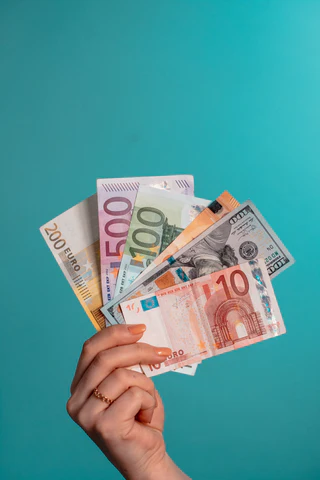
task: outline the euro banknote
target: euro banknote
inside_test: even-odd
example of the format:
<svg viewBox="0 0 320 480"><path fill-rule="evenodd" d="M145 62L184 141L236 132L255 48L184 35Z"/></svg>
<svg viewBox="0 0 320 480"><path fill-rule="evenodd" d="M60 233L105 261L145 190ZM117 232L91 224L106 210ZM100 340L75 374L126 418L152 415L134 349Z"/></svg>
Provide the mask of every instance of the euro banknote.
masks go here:
<svg viewBox="0 0 320 480"><path fill-rule="evenodd" d="M138 278L140 279L154 268L173 255L190 242L225 215L240 205L238 201L228 192L224 191L215 201L210 204L210 208L205 208L172 242L163 252L159 254L145 270L141 272Z"/></svg>
<svg viewBox="0 0 320 480"><path fill-rule="evenodd" d="M101 292L100 269L99 241L97 197L93 195L63 213L41 227L40 231L58 264L95 328L99 330L110 324L106 320L100 309L103 304Z"/></svg>
<svg viewBox="0 0 320 480"><path fill-rule="evenodd" d="M113 298L124 245L126 240L131 219L133 207L136 197L139 185L147 185L168 191L173 191L187 195L193 195L194 189L194 180L192 175L176 175L172 176L135 177L125 178L97 179L98 210L100 243L101 275L102 292L103 304L109 301Z"/></svg>
<svg viewBox="0 0 320 480"><path fill-rule="evenodd" d="M125 302L121 305L127 324L138 323L146 323L147 329L143 338L143 342L152 342L159 346L166 346L172 349L172 354L163 364L149 365L141 365L146 376L154 376L184 366L186 362L191 363L199 358L205 359L263 341L284 334L286 331L264 259L258 259L228 268L167 289Z"/></svg>
<svg viewBox="0 0 320 480"><path fill-rule="evenodd" d="M155 258L189 225L204 208L210 204L209 200L202 199L194 197L140 185L136 198L134 206L130 225L123 253L115 290L115 295L122 293L149 264Z"/></svg>
<svg viewBox="0 0 320 480"><path fill-rule="evenodd" d="M218 271L225 268L259 258L264 258L269 275L273 278L294 263L294 259L252 202L247 201L218 221L189 243L146 275L139 279L120 296L114 299L102 308L102 311L111 323L123 323L124 319L119 304L125 301L196 278Z"/></svg>

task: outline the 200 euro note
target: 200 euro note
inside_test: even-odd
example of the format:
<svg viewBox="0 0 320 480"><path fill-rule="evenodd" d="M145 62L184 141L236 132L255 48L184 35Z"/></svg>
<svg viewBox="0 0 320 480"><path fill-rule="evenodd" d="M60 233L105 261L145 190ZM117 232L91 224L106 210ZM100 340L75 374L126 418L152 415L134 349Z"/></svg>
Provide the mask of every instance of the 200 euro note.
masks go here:
<svg viewBox="0 0 320 480"><path fill-rule="evenodd" d="M180 234L182 230L190 224L199 214L202 210L210 204L210 201L173 192L170 192L141 185L137 194L130 225L122 258L116 286L115 295L123 292L148 265L155 258Z"/></svg>
<svg viewBox="0 0 320 480"><path fill-rule="evenodd" d="M247 201L207 229L201 234L165 261L139 280L139 279L122 295L103 307L102 311L111 322L114 318L118 323L124 322L120 306L124 301L181 283L225 268L234 265L240 264L260 257L264 258L269 274L272 278L293 264L294 260L292 256L252 202Z"/></svg>
<svg viewBox="0 0 320 480"><path fill-rule="evenodd" d="M96 195L93 195L63 213L41 227L40 231L61 269L95 328L99 330L110 325L100 310L102 306L102 301L100 275L99 234L98 225L97 202ZM187 366L179 370L180 373L194 375L196 368ZM138 365L135 370L142 371Z"/></svg>
<svg viewBox="0 0 320 480"><path fill-rule="evenodd" d="M143 341L153 338L161 338L162 345L172 349L173 353L163 364L141 366L147 376L154 376L198 360L200 358L204 359L244 347L285 333L285 328L264 260L259 259L228 268L174 287L159 291L154 294L125 302L121 305L124 313L126 323L145 323L148 327Z"/></svg>
<svg viewBox="0 0 320 480"><path fill-rule="evenodd" d="M100 310L102 303L100 272L99 237L98 222L97 199L95 194L66 211L41 227L40 231L57 262L95 328L99 330L109 324Z"/></svg>
<svg viewBox="0 0 320 480"><path fill-rule="evenodd" d="M101 268L101 279L103 303L105 304L113 298L124 246L128 234L133 208L138 190L140 185L147 185L168 191L173 191L187 195L193 195L194 189L194 180L192 175L175 175L171 176L138 177L124 178L97 179L97 194L98 200Z"/></svg>

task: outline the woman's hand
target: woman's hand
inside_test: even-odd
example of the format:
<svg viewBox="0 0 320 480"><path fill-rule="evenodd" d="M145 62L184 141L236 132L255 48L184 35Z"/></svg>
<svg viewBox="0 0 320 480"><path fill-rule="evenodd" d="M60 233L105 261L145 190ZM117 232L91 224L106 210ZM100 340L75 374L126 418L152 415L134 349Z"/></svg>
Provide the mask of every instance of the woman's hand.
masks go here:
<svg viewBox="0 0 320 480"><path fill-rule="evenodd" d="M68 413L76 423L78 423L122 474L127 480L188 479L167 456L163 437L164 411L162 403L152 381L144 375L126 368L138 364L154 364L163 362L171 353L171 349L154 347L143 343L136 343L141 339L146 325L119 325L104 329L85 342L71 387L71 396L67 404ZM97 395L101 394L99 399L94 393L95 388Z"/></svg>

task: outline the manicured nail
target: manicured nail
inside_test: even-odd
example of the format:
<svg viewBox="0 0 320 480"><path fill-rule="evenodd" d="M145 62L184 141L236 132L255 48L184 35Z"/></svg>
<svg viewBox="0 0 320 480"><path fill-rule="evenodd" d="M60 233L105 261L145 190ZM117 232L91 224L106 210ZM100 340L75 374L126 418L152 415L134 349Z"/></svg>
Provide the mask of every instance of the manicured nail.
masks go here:
<svg viewBox="0 0 320 480"><path fill-rule="evenodd" d="M137 335L143 333L146 329L146 325L142 324L135 324L137 325L132 325L128 326L128 328L129 332L133 335Z"/></svg>
<svg viewBox="0 0 320 480"><path fill-rule="evenodd" d="M172 350L170 348L162 347L160 348L155 348L155 351L157 355L167 357L171 355L172 354Z"/></svg>

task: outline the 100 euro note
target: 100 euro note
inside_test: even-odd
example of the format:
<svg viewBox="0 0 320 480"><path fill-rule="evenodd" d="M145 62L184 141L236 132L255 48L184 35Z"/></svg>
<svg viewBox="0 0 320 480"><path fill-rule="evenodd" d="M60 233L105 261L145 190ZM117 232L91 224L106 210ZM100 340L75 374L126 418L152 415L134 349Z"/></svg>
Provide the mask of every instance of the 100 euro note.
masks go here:
<svg viewBox="0 0 320 480"><path fill-rule="evenodd" d="M152 263L140 274L138 278L139 280L145 275L152 271L156 267L169 258L197 237L226 214L229 213L240 205L238 201L227 191L224 191L221 195L199 214L172 242L158 257L154 259Z"/></svg>
<svg viewBox="0 0 320 480"><path fill-rule="evenodd" d="M99 330L109 324L100 310L102 302L100 274L99 235L98 224L97 197L94 195L85 200L66 211L41 227L40 231L44 239L82 306L96 329Z"/></svg>
<svg viewBox="0 0 320 480"><path fill-rule="evenodd" d="M143 365L142 369L147 376L154 376L184 366L186 362L190 363L241 348L284 334L286 331L265 263L262 258L228 268L174 287L167 289L121 304L127 324L141 322L147 325L144 341L161 338L161 345L171 348L173 353L163 364Z"/></svg>
<svg viewBox="0 0 320 480"><path fill-rule="evenodd" d="M140 185L147 185L168 191L173 191L187 195L192 195L194 191L194 180L192 175L176 175L172 176L137 177L125 178L97 179L98 210L100 243L101 277L102 293L103 303L105 304L113 298L124 246L127 236L137 192Z"/></svg>
<svg viewBox="0 0 320 480"><path fill-rule="evenodd" d="M120 266L115 292L115 295L122 293L149 264L155 258L189 225L204 208L210 204L210 201L194 197L140 185L135 202L130 225Z"/></svg>
<svg viewBox="0 0 320 480"><path fill-rule="evenodd" d="M123 317L120 306L122 302L165 288L224 269L228 267L261 257L264 258L269 274L272 278L293 264L294 259L252 202L247 201L212 225L201 234L161 264L154 268L151 272L135 282L125 293L103 307L102 311L109 321L123 323Z"/></svg>

